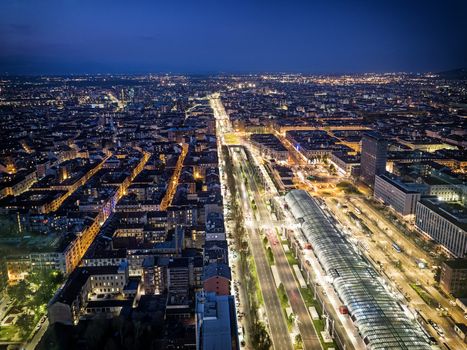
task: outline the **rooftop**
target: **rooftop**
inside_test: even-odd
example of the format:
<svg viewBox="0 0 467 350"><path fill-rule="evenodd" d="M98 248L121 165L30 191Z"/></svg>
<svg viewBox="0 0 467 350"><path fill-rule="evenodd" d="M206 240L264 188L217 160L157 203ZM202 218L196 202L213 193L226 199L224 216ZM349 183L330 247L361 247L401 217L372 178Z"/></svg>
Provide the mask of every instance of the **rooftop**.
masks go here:
<svg viewBox="0 0 467 350"><path fill-rule="evenodd" d="M330 221L320 207L316 200L305 191L293 190L286 195L286 201L295 219L301 223L301 231L308 242L310 242L319 261L325 271L332 279L332 283L339 297L348 308L349 312L363 339L370 349L430 349L427 340L419 327L406 316L398 302L383 286L376 271L356 252L354 248Z"/></svg>
<svg viewBox="0 0 467 350"><path fill-rule="evenodd" d="M467 259L465 258L459 258L461 259L458 259L448 260L443 263L454 269L467 269Z"/></svg>
<svg viewBox="0 0 467 350"><path fill-rule="evenodd" d="M467 231L467 209L462 205L456 202L444 202L440 201L436 196L432 196L421 197L420 204L425 206L443 217L447 220L453 223L462 229Z"/></svg>
<svg viewBox="0 0 467 350"><path fill-rule="evenodd" d="M202 348L205 349L232 349L232 322L235 322L231 318L232 314L230 309L231 307L230 296L218 296L214 293L203 293L197 295L197 312L201 320Z"/></svg>

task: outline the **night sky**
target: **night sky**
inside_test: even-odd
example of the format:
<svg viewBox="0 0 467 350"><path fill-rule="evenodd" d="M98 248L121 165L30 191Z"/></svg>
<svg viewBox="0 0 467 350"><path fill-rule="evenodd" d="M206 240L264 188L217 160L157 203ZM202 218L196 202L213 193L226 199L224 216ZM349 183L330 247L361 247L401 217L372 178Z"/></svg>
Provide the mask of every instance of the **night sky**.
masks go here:
<svg viewBox="0 0 467 350"><path fill-rule="evenodd" d="M228 72L232 73L277 72L330 73L377 72L409 71L414 72L438 71L467 67L467 0L343 1L273 1L230 1L126 0L0 0L0 73L22 74L141 73L151 72L200 73Z"/></svg>

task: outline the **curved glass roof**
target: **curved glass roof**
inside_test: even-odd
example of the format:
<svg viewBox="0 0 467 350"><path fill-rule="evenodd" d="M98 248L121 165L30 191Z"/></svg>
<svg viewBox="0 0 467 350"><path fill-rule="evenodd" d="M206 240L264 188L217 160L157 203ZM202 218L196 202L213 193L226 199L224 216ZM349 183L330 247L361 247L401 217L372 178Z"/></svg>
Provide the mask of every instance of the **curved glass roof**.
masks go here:
<svg viewBox="0 0 467 350"><path fill-rule="evenodd" d="M295 219L300 223L301 230L305 238L312 246L315 254L324 270L333 280L333 286L341 301L346 305L353 320L369 349L431 349L425 336L419 326L413 323L405 314L399 303L383 286L375 270L361 257L338 229L332 223L332 219L321 209L318 201L303 190L292 190L284 197Z"/></svg>

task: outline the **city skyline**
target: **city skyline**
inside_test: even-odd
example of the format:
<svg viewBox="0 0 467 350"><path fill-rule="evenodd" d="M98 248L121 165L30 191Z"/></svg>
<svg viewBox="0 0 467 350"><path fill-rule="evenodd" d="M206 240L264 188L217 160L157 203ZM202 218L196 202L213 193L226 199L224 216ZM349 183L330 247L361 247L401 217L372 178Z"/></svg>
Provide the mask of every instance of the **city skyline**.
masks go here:
<svg viewBox="0 0 467 350"><path fill-rule="evenodd" d="M467 44L467 0L372 1L368 0L170 0L0 0L0 350L434 350L467 349Z"/></svg>
<svg viewBox="0 0 467 350"><path fill-rule="evenodd" d="M363 350L408 348L426 350L436 343L444 350L461 348L466 334L467 223L466 146L466 80L446 75L373 74L320 76L289 74L195 76L159 74L15 77L3 76L0 82L0 118L5 136L0 143L0 249L0 340L11 345L19 344L28 350L97 349L149 349L170 348L175 344L186 350L229 349L268 350L333 348Z"/></svg>

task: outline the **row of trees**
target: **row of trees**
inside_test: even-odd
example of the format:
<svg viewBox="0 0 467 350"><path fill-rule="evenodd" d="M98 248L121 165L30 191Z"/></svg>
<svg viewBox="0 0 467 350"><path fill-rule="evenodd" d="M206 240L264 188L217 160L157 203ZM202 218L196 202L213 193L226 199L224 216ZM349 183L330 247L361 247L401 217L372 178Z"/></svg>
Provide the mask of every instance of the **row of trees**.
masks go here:
<svg viewBox="0 0 467 350"><path fill-rule="evenodd" d="M238 190L235 181L233 163L228 148L223 146L222 151L226 166L227 182L231 196L230 207L231 207L232 219L234 223L234 239L236 247L239 251L240 275L243 276L243 282L247 289L248 301L249 305L244 309L249 310L248 319L248 323L249 327L248 332L250 338L248 339L253 348L261 350L269 350L272 346L271 340L264 323L259 320L258 309L258 301L256 297L258 285L250 272L250 267L248 262L249 250L248 242L246 238L246 233L243 224L243 213L240 205L237 199Z"/></svg>
<svg viewBox="0 0 467 350"><path fill-rule="evenodd" d="M11 285L7 288L7 292L11 299L17 300L20 303L32 306L38 306L49 303L48 302L55 292L60 284L64 281L64 277L62 273L58 271L46 270L41 270L30 273L27 277L16 284Z"/></svg>
<svg viewBox="0 0 467 350"><path fill-rule="evenodd" d="M8 286L7 293L10 298L15 301L14 312L21 313L16 323L21 337L23 338L30 334L35 325L45 313L47 304L65 278L61 272L49 270L39 270L31 273L23 280L15 284Z"/></svg>

